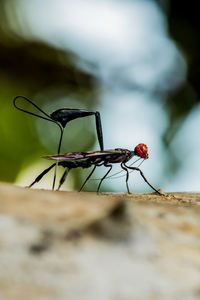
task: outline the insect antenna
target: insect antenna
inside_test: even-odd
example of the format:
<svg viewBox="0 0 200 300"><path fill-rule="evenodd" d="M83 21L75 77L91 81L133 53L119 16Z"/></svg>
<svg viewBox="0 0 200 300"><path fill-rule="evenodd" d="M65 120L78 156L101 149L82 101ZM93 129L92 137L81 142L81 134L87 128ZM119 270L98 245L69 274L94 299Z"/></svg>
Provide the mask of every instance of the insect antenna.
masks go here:
<svg viewBox="0 0 200 300"><path fill-rule="evenodd" d="M126 176L125 174L118 176L116 176L115 175L116 175L123 172L123 170L122 170L118 172L113 174L113 175L111 175L107 178L105 179L111 179L109 178L116 179ZM142 158L139 158L131 164L129 165L131 166L135 163L141 159ZM144 159L143 159L138 166L138 169L144 161ZM130 172L129 170L129 174L133 172L135 170L131 170ZM112 177L114 176L115 176L116 177Z"/></svg>
<svg viewBox="0 0 200 300"><path fill-rule="evenodd" d="M120 178L125 176L126 175L114 176L123 172L123 170L122 170L118 172L117 172L112 175L111 175L105 179L111 179L109 178L115 179ZM131 166L140 160L142 159L140 158L138 158L138 159L130 164L130 166ZM144 160L138 165L138 167L142 164ZM130 171L129 173L131 173Z"/></svg>
<svg viewBox="0 0 200 300"><path fill-rule="evenodd" d="M57 122L55 120L51 119L50 115L49 115L44 111L37 105L29 99L24 96L19 95L14 98L13 103L16 109L17 109L28 114L32 115L37 117L54 123L60 128L60 133L61 131L57 154L60 154L60 150L63 136L63 130L64 130L61 125ZM42 116L38 114L32 112L24 109L18 106L17 105L17 100L21 98L32 105L33 106L40 112L45 116ZM54 176L52 189L54 189L55 185L56 178L57 164L56 162L56 164Z"/></svg>

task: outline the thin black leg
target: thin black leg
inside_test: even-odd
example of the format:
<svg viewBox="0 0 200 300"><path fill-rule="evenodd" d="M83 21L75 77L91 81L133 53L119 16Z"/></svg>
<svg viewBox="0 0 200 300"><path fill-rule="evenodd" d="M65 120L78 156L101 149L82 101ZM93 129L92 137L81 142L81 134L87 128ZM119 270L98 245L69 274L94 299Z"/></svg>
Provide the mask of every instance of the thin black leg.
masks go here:
<svg viewBox="0 0 200 300"><path fill-rule="evenodd" d="M62 127L60 127L61 133L60 137L59 144L57 152L58 156L60 153L61 146L63 135L63 131L64 131ZM52 188L53 191L55 187L56 177L58 163L57 161L54 173L53 183Z"/></svg>
<svg viewBox="0 0 200 300"><path fill-rule="evenodd" d="M90 173L85 180L81 187L79 191L80 192L83 188L94 172L97 166L95 165L91 172Z"/></svg>
<svg viewBox="0 0 200 300"><path fill-rule="evenodd" d="M97 189L97 194L99 192L100 188L101 185L104 179L105 179L112 169L112 165L110 164L106 164L105 162L104 166L106 167L110 167L110 168L100 181L100 182Z"/></svg>
<svg viewBox="0 0 200 300"><path fill-rule="evenodd" d="M128 193L130 194L130 192L128 184L129 174L128 170L123 164L122 162L121 164L121 168L126 171L126 185Z"/></svg>
<svg viewBox="0 0 200 300"><path fill-rule="evenodd" d="M159 191L150 184L144 175L142 171L138 168L134 167L130 167L124 164L126 168L127 167L129 169L138 171L139 173L140 171L140 174L146 183L156 192L160 195L162 195Z"/></svg>
<svg viewBox="0 0 200 300"><path fill-rule="evenodd" d="M67 168L64 172L60 180L59 185L57 190L59 190L61 186L65 181L68 174L70 170L70 168Z"/></svg>
<svg viewBox="0 0 200 300"><path fill-rule="evenodd" d="M31 183L28 187L30 188L36 183L40 181L44 175L50 171L56 164L55 162L54 164L49 167L42 172L39 176L37 176L33 183Z"/></svg>
<svg viewBox="0 0 200 300"><path fill-rule="evenodd" d="M50 115L49 115L45 112L39 107L29 99L24 96L17 96L13 99L13 103L15 107L16 108L21 111L26 113L40 118L46 120L56 123L55 121L51 119ZM27 102L28 102L44 115L46 116L44 117L42 116L32 112L19 107L16 103L19 98L21 98Z"/></svg>
<svg viewBox="0 0 200 300"><path fill-rule="evenodd" d="M55 186L56 178L57 168L58 162L57 162L55 167L54 174L53 182L52 186L52 190L54 190Z"/></svg>

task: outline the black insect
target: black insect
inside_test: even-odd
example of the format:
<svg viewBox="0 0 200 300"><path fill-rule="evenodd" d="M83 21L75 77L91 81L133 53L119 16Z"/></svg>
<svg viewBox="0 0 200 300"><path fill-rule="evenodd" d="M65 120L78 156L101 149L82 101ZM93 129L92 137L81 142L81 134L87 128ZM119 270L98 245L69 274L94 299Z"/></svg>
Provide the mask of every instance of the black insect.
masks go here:
<svg viewBox="0 0 200 300"><path fill-rule="evenodd" d="M95 115L96 123L96 128L98 140L100 146L100 150L103 151L104 149L103 141L103 137L101 121L100 113L97 111L91 111L83 109L77 109L65 108L59 109L55 111L50 114L48 114L45 112L39 107L37 105L27 98L23 96L16 96L13 101L14 105L17 109L21 111L40 118L54 123L60 128L60 137L57 152L58 156L60 153L63 135L64 130L68 122L69 122L75 119L92 115ZM17 106L17 102L20 98L28 102L36 108L37 110L43 114L43 116L37 114L26 110ZM56 171L55 171L53 183L53 189L54 189L56 177Z"/></svg>
<svg viewBox="0 0 200 300"><path fill-rule="evenodd" d="M127 149L123 149L119 148L119 149L99 151L81 152L67 153L63 155L59 155L47 156L43 157L45 158L56 161L56 163L54 163L40 174L29 187L31 187L36 183L40 181L45 174L49 172L52 168L56 166L57 162L59 167L60 165L66 169L61 177L58 189L59 190L61 186L64 182L70 170L79 167L84 168L88 168L94 166L92 170L82 185L79 191L81 191L86 183L90 178L94 172L97 167L103 165L109 169L100 181L99 186L98 184L97 192L99 192L101 184L110 172L112 168L112 164L116 163L120 163L121 167L126 173L126 185L128 193L130 193L129 187L128 185L129 173L128 169L139 171L144 180L153 190L159 194L162 194L158 190L153 187L147 180L143 173L139 168L135 167L127 166L126 163L134 156L139 156L140 158L147 159L148 157L148 147L144 144L140 144L135 147L134 152Z"/></svg>

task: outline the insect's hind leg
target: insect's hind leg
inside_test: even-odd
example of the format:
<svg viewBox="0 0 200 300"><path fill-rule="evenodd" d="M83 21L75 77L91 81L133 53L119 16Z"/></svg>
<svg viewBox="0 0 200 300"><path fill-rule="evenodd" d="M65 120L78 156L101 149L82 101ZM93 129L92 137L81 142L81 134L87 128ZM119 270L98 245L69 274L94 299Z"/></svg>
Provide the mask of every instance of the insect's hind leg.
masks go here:
<svg viewBox="0 0 200 300"><path fill-rule="evenodd" d="M70 168L67 168L64 172L60 180L59 185L57 190L59 190L61 186L65 181L68 174L70 170Z"/></svg>
<svg viewBox="0 0 200 300"><path fill-rule="evenodd" d="M40 181L46 173L47 173L57 164L55 163L53 164L42 172L42 173L38 175L34 181L28 186L30 188L36 183Z"/></svg>
<svg viewBox="0 0 200 300"><path fill-rule="evenodd" d="M94 172L97 166L96 164L90 173L85 180L81 187L79 191L80 192L83 188Z"/></svg>
<svg viewBox="0 0 200 300"><path fill-rule="evenodd" d="M128 193L129 195L130 193L130 192L128 184L129 174L128 170L123 164L122 162L121 164L121 168L126 171L126 185Z"/></svg>
<svg viewBox="0 0 200 300"><path fill-rule="evenodd" d="M99 193L100 187L104 179L105 179L112 169L112 165L110 164L106 164L105 162L104 166L107 167L109 167L109 169L105 175L104 175L100 181L100 182L97 189L97 193Z"/></svg>

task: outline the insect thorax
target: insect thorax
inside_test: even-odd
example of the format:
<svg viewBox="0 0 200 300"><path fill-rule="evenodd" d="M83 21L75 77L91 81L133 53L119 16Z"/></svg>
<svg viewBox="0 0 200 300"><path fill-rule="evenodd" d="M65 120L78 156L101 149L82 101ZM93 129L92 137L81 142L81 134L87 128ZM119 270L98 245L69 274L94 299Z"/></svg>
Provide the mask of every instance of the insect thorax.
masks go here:
<svg viewBox="0 0 200 300"><path fill-rule="evenodd" d="M134 152L127 149L118 148L114 149L117 151L115 155L112 156L109 160L110 163L117 163L126 162L132 158L133 155L134 157Z"/></svg>

